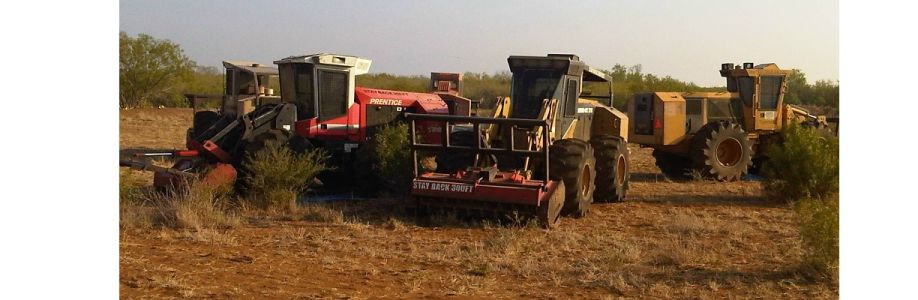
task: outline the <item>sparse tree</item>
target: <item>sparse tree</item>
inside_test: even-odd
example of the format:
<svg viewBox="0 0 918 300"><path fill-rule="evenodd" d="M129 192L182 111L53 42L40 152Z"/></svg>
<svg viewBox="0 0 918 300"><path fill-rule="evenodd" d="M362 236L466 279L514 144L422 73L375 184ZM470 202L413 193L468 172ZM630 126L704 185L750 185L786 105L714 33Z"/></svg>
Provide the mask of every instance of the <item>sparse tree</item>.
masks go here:
<svg viewBox="0 0 918 300"><path fill-rule="evenodd" d="M163 100L179 93L178 84L192 75L196 64L184 54L179 45L167 40L161 40L145 34L140 34L136 37L132 37L121 31L119 41L119 56L120 107L140 107L147 106L157 100Z"/></svg>

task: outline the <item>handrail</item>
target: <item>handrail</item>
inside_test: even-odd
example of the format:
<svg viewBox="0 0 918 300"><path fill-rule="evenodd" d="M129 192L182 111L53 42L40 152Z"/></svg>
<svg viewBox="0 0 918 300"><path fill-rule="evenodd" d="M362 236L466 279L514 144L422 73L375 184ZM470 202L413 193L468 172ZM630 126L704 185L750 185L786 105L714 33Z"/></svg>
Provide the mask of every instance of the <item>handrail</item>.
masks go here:
<svg viewBox="0 0 918 300"><path fill-rule="evenodd" d="M460 152L480 154L511 154L529 157L544 156L545 176L549 178L548 162L549 158L549 147L544 145L549 145L550 121L541 119L495 118L462 116L406 113L405 115L410 127L410 146L412 153L415 177L420 175L418 165L418 150L437 152ZM483 145L483 133L481 129L481 124L496 124L510 126L511 130L507 130L505 147L494 147ZM519 150L515 148L516 142L514 132L515 127L532 127L533 131L541 126L540 134L537 138L541 139L532 142L543 145L539 150ZM475 142L470 146L450 145L451 128L456 124L470 124L476 137ZM441 128L439 144L432 144L428 142L422 143L418 141L417 122L425 122L438 123Z"/></svg>

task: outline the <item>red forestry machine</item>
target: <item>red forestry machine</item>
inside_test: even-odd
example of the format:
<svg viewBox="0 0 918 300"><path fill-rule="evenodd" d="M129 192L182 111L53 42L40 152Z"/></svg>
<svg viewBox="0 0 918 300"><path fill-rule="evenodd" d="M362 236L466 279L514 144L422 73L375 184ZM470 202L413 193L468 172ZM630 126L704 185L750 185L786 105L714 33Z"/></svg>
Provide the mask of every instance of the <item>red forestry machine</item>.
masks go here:
<svg viewBox="0 0 918 300"><path fill-rule="evenodd" d="M146 157L159 155L175 157L175 164L170 168L157 167L146 161L122 160L121 165L155 172L154 185L159 188L172 188L177 186L185 176L200 176L208 184L230 184L236 182L237 172L246 154L260 150L270 141L286 143L296 152L314 148L325 148L332 154L333 163L346 163L355 160L355 149L369 141L381 126L403 119L407 113L467 116L477 109L475 102L460 96L461 74L443 73L432 73L431 82L432 93L418 93L355 87L355 76L368 73L371 60L353 56L331 54L316 54L300 56L291 56L274 62L278 68L247 62L223 62L226 69L226 84L220 111L196 111L192 128L188 129L187 150L159 153L139 154ZM431 142L440 139L439 127L433 121L417 125ZM280 96L274 96L271 80L279 77Z"/></svg>

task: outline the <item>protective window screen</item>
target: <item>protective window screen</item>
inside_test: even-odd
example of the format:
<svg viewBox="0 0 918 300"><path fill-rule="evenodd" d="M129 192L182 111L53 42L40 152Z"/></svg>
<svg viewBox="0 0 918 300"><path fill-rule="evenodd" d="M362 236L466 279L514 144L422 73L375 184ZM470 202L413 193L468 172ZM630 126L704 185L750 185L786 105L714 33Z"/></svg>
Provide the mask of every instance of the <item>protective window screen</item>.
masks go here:
<svg viewBox="0 0 918 300"><path fill-rule="evenodd" d="M235 85L237 91L237 95L251 95L255 94L256 90L255 83L255 78L253 74L246 72L236 72L234 85Z"/></svg>
<svg viewBox="0 0 918 300"><path fill-rule="evenodd" d="M783 78L779 76L763 76L760 80L759 107L760 109L771 110L776 110L780 91Z"/></svg>
<svg viewBox="0 0 918 300"><path fill-rule="evenodd" d="M691 115L701 115L702 113L702 99L686 99L686 114Z"/></svg>
<svg viewBox="0 0 918 300"><path fill-rule="evenodd" d="M233 90L231 89L233 88L232 81L233 72L229 70L227 70L225 74L225 83L224 87L225 91L225 95L232 95Z"/></svg>
<svg viewBox="0 0 918 300"><path fill-rule="evenodd" d="M313 74L313 69L312 65L304 64L298 64L295 68L294 84L295 86L295 100L301 117L306 118L311 118L315 117L314 87Z"/></svg>
<svg viewBox="0 0 918 300"><path fill-rule="evenodd" d="M737 80L738 88L741 98L743 102L747 107L751 107L753 102L753 96L755 91L755 87L754 78L750 77L739 77Z"/></svg>
<svg viewBox="0 0 918 300"><path fill-rule="evenodd" d="M319 70L319 112L320 110L319 119L324 120L344 115L347 109L347 90L348 86L347 77L347 73L333 71Z"/></svg>
<svg viewBox="0 0 918 300"><path fill-rule="evenodd" d="M566 116L572 116L576 114L576 106L578 94L577 89L578 88L576 80L570 79L572 80L568 80L565 93L566 93L566 97L565 110L564 112Z"/></svg>
<svg viewBox="0 0 918 300"><path fill-rule="evenodd" d="M733 119L732 117L730 101L728 100L714 100L708 99L708 122L712 121L723 120L729 120Z"/></svg>
<svg viewBox="0 0 918 300"><path fill-rule="evenodd" d="M555 90L558 84L561 74L552 70L526 70L514 74L511 98L513 102L510 116L514 118L523 118L532 119L537 117L542 105L543 99L550 99L554 97Z"/></svg>

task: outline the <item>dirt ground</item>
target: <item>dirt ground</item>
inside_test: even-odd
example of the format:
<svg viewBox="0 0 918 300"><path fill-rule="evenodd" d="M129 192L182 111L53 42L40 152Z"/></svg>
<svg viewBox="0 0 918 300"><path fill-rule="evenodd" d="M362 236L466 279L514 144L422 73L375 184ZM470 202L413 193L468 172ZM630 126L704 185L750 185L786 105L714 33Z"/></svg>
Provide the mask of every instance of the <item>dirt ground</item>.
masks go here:
<svg viewBox="0 0 918 300"><path fill-rule="evenodd" d="M837 284L810 276L800 266L802 254L792 209L784 202L764 199L760 182L669 181L655 167L649 150L632 145L632 182L627 201L615 204L595 203L589 215L583 219L564 218L558 230L546 231L530 225L501 225L496 219L472 222L440 217L434 222L418 222L410 215L404 196L315 206L312 210L337 213L341 218L310 218L308 213L280 218L248 216L237 227L217 230L148 229L122 228L120 238L120 293L123 298L337 298L348 299L375 298L723 298L838 298ZM121 111L120 146L122 150L180 148L192 113L187 109L153 109Z"/></svg>

